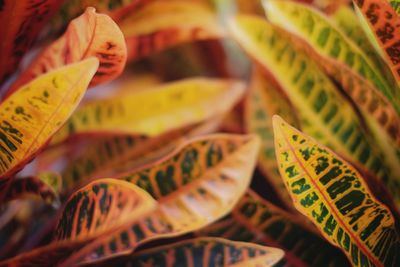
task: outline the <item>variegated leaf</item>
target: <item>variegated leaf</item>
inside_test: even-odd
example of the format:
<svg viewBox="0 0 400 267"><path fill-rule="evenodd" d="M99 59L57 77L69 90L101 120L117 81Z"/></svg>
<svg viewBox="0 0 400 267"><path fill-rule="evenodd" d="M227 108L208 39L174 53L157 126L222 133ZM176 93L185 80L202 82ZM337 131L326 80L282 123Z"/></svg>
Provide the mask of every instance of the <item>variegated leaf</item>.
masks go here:
<svg viewBox="0 0 400 267"><path fill-rule="evenodd" d="M260 168L263 173L273 185L275 190L282 201L289 208L293 206L284 184L280 176L278 167L276 162L274 142L273 138L272 119L273 114L278 114L296 126L298 122L294 110L284 94L263 74L261 69L255 67L251 79L250 92L246 100L245 111L245 123L247 130L251 133L257 134L261 139L261 151L258 159Z"/></svg>
<svg viewBox="0 0 400 267"><path fill-rule="evenodd" d="M259 141L255 136L213 135L193 139L178 145L174 151L158 161L119 178L140 186L157 199L158 205L146 214L137 217L131 212L132 220L128 222L109 233L102 235L80 250L82 243L75 240L60 242L38 249L5 262L3 264L36 264L40 266L53 264L68 256L72 256L60 266L69 266L82 262L90 262L110 256L129 253L140 244L158 238L178 235L197 230L229 213L248 187L258 151ZM82 207L78 210L74 210L72 203L69 209L75 214L83 214L82 224L73 219L73 215L65 214L58 228L58 236L63 239L72 236L79 236L86 242L92 233L87 230L82 230L83 225L93 225L91 213ZM86 207L90 209L89 203L83 202Z"/></svg>
<svg viewBox="0 0 400 267"><path fill-rule="evenodd" d="M398 266L400 262L399 252L400 248L399 238L395 226L395 220L390 210L376 199L372 194L360 174L349 164L337 155L311 138L286 123L278 116L274 116L273 120L277 159L282 177L297 209L309 218L319 229L326 239L343 250L354 266Z"/></svg>
<svg viewBox="0 0 400 267"><path fill-rule="evenodd" d="M295 108L303 130L308 134L315 136L317 140L371 171L384 182L396 200L396 204L400 206L400 182L397 178L396 169L400 166L391 164L385 157L382 150L365 130L356 110L353 106L324 72L311 60L309 55L295 46L286 32L260 18L248 16L239 16L230 25L233 37L239 42L249 55L275 77Z"/></svg>
<svg viewBox="0 0 400 267"><path fill-rule="evenodd" d="M21 74L18 78L11 86L7 93L10 95L21 86L35 78L53 69L69 64L77 62L90 57L97 57L100 63L96 73L91 82L91 85L95 85L113 80L122 72L126 62L127 52L124 37L116 23L109 17L103 14L97 14L94 8L90 7L80 16L72 21L64 34L58 39L45 48Z"/></svg>
<svg viewBox="0 0 400 267"><path fill-rule="evenodd" d="M232 108L242 95L244 91L244 87L242 83L230 80L207 79L201 78L195 78L171 83L149 90L115 96L102 100L95 100L86 104L77 110L71 117L63 128L54 136L53 143L58 143L75 134L106 132L119 133L131 133L142 134L152 136L157 135L169 130L183 126L188 124L195 123L223 114Z"/></svg>
<svg viewBox="0 0 400 267"><path fill-rule="evenodd" d="M15 172L34 156L35 154L46 142L62 125L67 119L78 104L86 89L98 66L98 60L95 58L90 58L81 62L69 65L55 70L32 81L21 88L0 104L0 149L2 152L0 155L0 176L3 177L10 175Z"/></svg>
<svg viewBox="0 0 400 267"><path fill-rule="evenodd" d="M364 28L369 36L375 40L374 44L379 50L384 57L392 72L396 79L398 85L400 82L400 55L399 51L400 43L400 19L398 15L387 0L353 0L357 12L363 23ZM397 95L398 96L399 91L397 87Z"/></svg>
<svg viewBox="0 0 400 267"><path fill-rule="evenodd" d="M250 242L268 246L278 247L285 251L285 256L278 266L312 266L316 267L320 266L341 267L349 266L349 263L344 254L326 241L312 228L304 223L304 221L275 206L271 203L263 199L249 189L235 207L229 216L225 219L215 223L199 231L197 234L203 236L215 236L237 241Z"/></svg>
<svg viewBox="0 0 400 267"><path fill-rule="evenodd" d="M219 238L209 238L203 237L179 242L171 245L160 246L127 256L123 256L96 264L96 266L136 266L140 267L151 266L195 266L200 265L204 267L225 266L249 267L272 266L282 258L284 252L276 248L268 247L242 242L235 242Z"/></svg>
<svg viewBox="0 0 400 267"><path fill-rule="evenodd" d="M398 89L394 86L391 86L380 72L375 69L374 65L361 49L346 37L344 33L340 31L336 25L330 21L327 17L306 5L297 3L290 1L269 0L263 2L268 18L273 22L300 36L309 42L318 53L324 56L333 58L347 66L356 73L367 79L379 89L393 105L400 115L400 101Z"/></svg>

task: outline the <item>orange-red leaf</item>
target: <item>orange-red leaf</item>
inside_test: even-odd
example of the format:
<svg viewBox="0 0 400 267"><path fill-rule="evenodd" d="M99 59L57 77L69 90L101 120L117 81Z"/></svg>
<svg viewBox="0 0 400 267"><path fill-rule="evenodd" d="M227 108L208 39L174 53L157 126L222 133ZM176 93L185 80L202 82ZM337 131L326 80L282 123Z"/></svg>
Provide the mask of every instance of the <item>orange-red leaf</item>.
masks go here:
<svg viewBox="0 0 400 267"><path fill-rule="evenodd" d="M0 39L0 84L13 72L20 62L20 60L24 54L32 45L42 27L46 24L48 20L58 9L64 0L36 0L32 1L22 0L2 0L0 3Z"/></svg>
<svg viewBox="0 0 400 267"><path fill-rule="evenodd" d="M94 8L87 8L85 12L80 16L72 21L63 36L58 39L47 47L43 51L18 78L7 93L8 95L34 78L51 70L65 65L77 62L90 57L97 57L100 62L99 67L90 84L95 85L115 79L122 72L125 65L127 56L126 47L123 35L116 23L111 18L106 15L96 13Z"/></svg>

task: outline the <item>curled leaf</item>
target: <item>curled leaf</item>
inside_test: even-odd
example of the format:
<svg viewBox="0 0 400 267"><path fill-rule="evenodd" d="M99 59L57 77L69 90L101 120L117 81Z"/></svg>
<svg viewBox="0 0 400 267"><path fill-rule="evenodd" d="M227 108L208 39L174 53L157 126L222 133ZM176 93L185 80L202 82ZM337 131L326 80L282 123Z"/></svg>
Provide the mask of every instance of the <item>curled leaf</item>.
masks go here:
<svg viewBox="0 0 400 267"><path fill-rule="evenodd" d="M341 248L346 254L354 266L396 266L400 264L400 259L397 253L400 247L399 238L395 226L395 220L389 209L377 200L372 194L360 174L349 164L330 150L286 123L278 116L274 116L273 120L277 159L282 177L285 181L289 192L297 209L309 218L319 229L325 238L333 244Z"/></svg>
<svg viewBox="0 0 400 267"><path fill-rule="evenodd" d="M0 104L0 149L2 152L0 155L0 177L4 177L10 175L21 167L32 158L35 154L46 142L62 125L72 113L82 97L86 89L98 66L98 60L95 58L90 58L81 62L65 66L50 72L32 81L21 88Z"/></svg>
<svg viewBox="0 0 400 267"><path fill-rule="evenodd" d="M61 37L44 49L22 73L12 85L8 92L8 96L21 86L38 76L43 74L51 70L68 64L75 63L90 57L97 57L99 60L99 67L91 82L92 86L115 79L122 72L126 62L126 47L123 35L116 23L109 17L103 14L97 14L94 8L89 7L82 15L72 21L66 31Z"/></svg>

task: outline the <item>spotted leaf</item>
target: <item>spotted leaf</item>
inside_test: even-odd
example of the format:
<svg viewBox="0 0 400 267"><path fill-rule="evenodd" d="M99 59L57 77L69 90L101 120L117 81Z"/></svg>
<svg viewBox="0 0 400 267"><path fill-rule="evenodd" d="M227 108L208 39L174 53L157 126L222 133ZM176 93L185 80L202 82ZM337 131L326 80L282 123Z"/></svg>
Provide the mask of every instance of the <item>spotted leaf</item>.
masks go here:
<svg viewBox="0 0 400 267"><path fill-rule="evenodd" d="M120 27L124 34L126 40L128 51L128 60L134 60L157 52L163 50L181 43L199 40L214 39L223 37L223 32L218 23L216 16L208 6L198 1L172 0L167 1L153 1L129 16L119 22Z"/></svg>
<svg viewBox="0 0 400 267"><path fill-rule="evenodd" d="M152 239L169 236L174 236L199 229L213 222L227 214L232 209L248 187L254 167L258 150L259 142L258 138L254 136L224 135L210 135L203 137L198 137L181 144L171 153L156 162L120 177L120 179L128 181L141 187L152 195L159 202L159 208L148 216L117 231L111 236L96 240L63 263L65 267L78 262L92 262L113 255L131 252L137 245Z"/></svg>
<svg viewBox="0 0 400 267"><path fill-rule="evenodd" d="M400 34L399 30L400 22L400 18L394 9L393 9L388 1L372 0L353 0L357 12L364 23L365 30L372 35L376 45L381 53L384 57L392 72L396 79L398 85L400 80L400 55L399 51L400 47Z"/></svg>
<svg viewBox="0 0 400 267"><path fill-rule="evenodd" d="M74 134L106 132L121 133L133 133L154 136L181 126L202 121L208 118L222 114L232 108L233 104L237 102L244 92L243 84L239 82L224 80L195 78L163 85L154 89L115 96L102 100L95 100L81 107L74 113L66 124L57 134L54 138L53 143L59 142Z"/></svg>
<svg viewBox="0 0 400 267"><path fill-rule="evenodd" d="M179 265L186 266L195 266L199 263L204 263L201 265L205 267L220 266L237 266L245 267L268 266L272 266L280 260L284 253L280 249L241 242L235 242L219 238L204 238L206 237L182 241L169 245L161 246L146 250L127 256L123 256L112 259L96 264L96 266L145 266L149 265L154 266L170 266Z"/></svg>
<svg viewBox="0 0 400 267"><path fill-rule="evenodd" d="M322 238L314 229L307 225L297 217L275 206L271 203L263 199L249 189L235 207L229 216L223 220L215 223L197 232L198 235L205 236L213 236L225 238L231 240L255 243L266 246L271 246L280 248L285 251L285 256L278 266L312 266L316 267L321 266L340 267L349 266L347 258L337 249Z"/></svg>
<svg viewBox="0 0 400 267"><path fill-rule="evenodd" d="M372 194L361 176L356 169L330 150L286 123L278 116L274 116L273 120L277 159L282 177L297 209L305 215L315 224L326 239L343 250L354 266L397 266L400 262L399 252L400 244L395 227L395 220L389 209L377 200Z"/></svg>
<svg viewBox="0 0 400 267"><path fill-rule="evenodd" d="M255 164L259 143L258 137L252 136L226 135L210 135L202 137L197 137L177 145L175 149L164 158L118 178L140 186L157 200L158 204L145 214L135 217L136 212L128 212L132 216L131 220L93 241L92 237L93 228L82 230L82 226L89 225L84 221L92 221L89 204L84 204L88 209L83 209L82 204L80 211L72 207L79 204L70 200L70 212L64 214L57 229L57 236L63 240L19 256L2 263L23 265L34 264L38 266L48 266L62 261L61 266L69 266L84 262L93 262L111 256L130 253L140 244L159 238L179 235L202 228L229 213L248 187ZM73 214L83 214L82 223L74 219ZM112 222L106 220L102 227L106 227ZM113 225L121 221L118 219ZM88 242L92 242L83 247Z"/></svg>
<svg viewBox="0 0 400 267"><path fill-rule="evenodd" d="M4 177L9 175L16 171L32 158L35 154L46 142L62 125L67 119L78 104L86 89L98 66L98 60L95 58L90 58L81 62L69 65L52 71L45 75L41 76L25 85L0 104L0 148L2 152L0 155L0 177Z"/></svg>
<svg viewBox="0 0 400 267"><path fill-rule="evenodd" d="M306 5L287 1L279 1L274 0L270 1L264 1L264 6L268 17L271 21L300 36L309 42L318 53L324 56L333 58L345 65L347 65L351 70L365 78L378 88L400 113L399 93L396 86L391 86L380 72L376 70L373 63L358 46L353 43L335 24L330 21L327 17Z"/></svg>
<svg viewBox="0 0 400 267"><path fill-rule="evenodd" d="M396 170L399 166L384 158L384 151L379 147L375 145L376 140L365 130L356 109L340 91L327 75L311 59L309 54L298 49L286 32L260 18L242 15L236 18L230 25L233 36L251 57L263 67L266 72L273 74L295 108L303 131L310 135L315 136L318 141L328 146L353 161L363 166L373 173L383 181L395 199L397 205L400 205L400 183L398 179Z"/></svg>
<svg viewBox="0 0 400 267"><path fill-rule="evenodd" d="M66 31L61 37L45 48L21 74L8 90L8 96L21 86L38 76L58 67L77 62L90 57L97 57L100 63L99 67L90 84L95 85L115 79L122 72L126 62L127 52L123 34L113 20L106 15L96 13L94 8L90 7L80 16L72 21Z"/></svg>
<svg viewBox="0 0 400 267"><path fill-rule="evenodd" d="M1 39L0 46L0 84L12 73L19 64L22 57L28 49L30 49L34 42L39 32L48 21L56 12L63 2L62 0L38 0L30 1L24 0L20 1L8 0L2 0L0 3L0 25L2 25L0 32Z"/></svg>

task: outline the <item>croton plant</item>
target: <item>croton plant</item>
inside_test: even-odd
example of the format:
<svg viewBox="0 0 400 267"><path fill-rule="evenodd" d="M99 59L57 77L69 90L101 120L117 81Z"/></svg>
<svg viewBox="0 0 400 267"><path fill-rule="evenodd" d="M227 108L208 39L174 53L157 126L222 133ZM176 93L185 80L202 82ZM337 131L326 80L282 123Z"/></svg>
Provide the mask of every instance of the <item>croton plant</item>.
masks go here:
<svg viewBox="0 0 400 267"><path fill-rule="evenodd" d="M50 0L0 0L0 266L339 266L400 266L400 0Z"/></svg>

